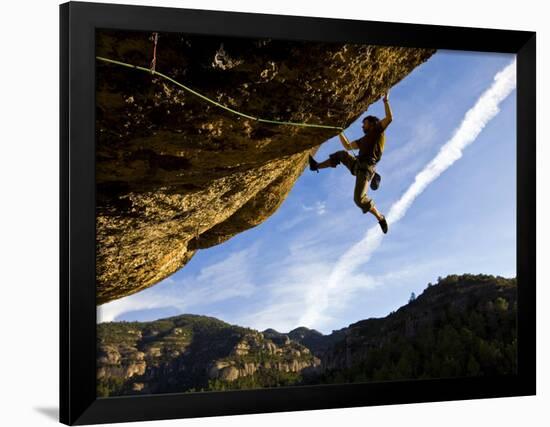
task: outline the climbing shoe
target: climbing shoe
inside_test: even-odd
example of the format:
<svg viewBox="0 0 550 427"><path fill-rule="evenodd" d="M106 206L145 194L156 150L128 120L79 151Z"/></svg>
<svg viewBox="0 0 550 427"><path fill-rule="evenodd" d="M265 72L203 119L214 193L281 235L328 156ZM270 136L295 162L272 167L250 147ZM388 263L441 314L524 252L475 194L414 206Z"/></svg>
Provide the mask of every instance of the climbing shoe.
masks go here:
<svg viewBox="0 0 550 427"><path fill-rule="evenodd" d="M319 172L318 169L318 162L316 162L314 158L310 155L309 156L308 160L309 162L309 167L311 171L314 171Z"/></svg>
<svg viewBox="0 0 550 427"><path fill-rule="evenodd" d="M375 172L373 177L370 183L370 187L372 190L376 190L378 189L380 185L381 177L378 173Z"/></svg>
<svg viewBox="0 0 550 427"><path fill-rule="evenodd" d="M388 225L385 217L383 215L382 218L379 222L381 228L384 234L386 234L388 230Z"/></svg>

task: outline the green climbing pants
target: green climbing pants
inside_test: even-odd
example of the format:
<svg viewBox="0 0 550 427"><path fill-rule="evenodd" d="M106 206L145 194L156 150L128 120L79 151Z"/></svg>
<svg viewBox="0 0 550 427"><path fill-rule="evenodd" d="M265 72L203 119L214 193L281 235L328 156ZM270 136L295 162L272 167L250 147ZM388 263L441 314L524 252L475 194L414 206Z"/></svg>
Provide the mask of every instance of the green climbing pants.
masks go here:
<svg viewBox="0 0 550 427"><path fill-rule="evenodd" d="M334 153L329 156L331 163L331 167L335 167L342 162L356 178L354 192L354 202L365 214L375 205L372 199L368 198L366 194L369 182L375 174L375 163L369 160L359 160L350 155L347 151L342 150Z"/></svg>

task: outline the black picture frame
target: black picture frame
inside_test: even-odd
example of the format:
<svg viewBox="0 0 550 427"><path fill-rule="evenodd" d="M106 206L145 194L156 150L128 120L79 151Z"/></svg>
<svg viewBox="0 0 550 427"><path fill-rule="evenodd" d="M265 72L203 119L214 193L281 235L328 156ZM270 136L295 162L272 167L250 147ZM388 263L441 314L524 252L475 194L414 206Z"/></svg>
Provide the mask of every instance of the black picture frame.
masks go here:
<svg viewBox="0 0 550 427"><path fill-rule="evenodd" d="M535 78L536 36L535 32L289 16L91 3L70 2L60 5L60 422L70 425L305 410L328 408L532 395L536 393L535 292L536 251L535 122L536 88ZM267 37L276 39L349 42L384 45L491 52L515 53L517 57L517 263L518 297L518 375L505 376L363 383L218 392L96 398L95 180L95 32L98 28L195 33L247 37Z"/></svg>

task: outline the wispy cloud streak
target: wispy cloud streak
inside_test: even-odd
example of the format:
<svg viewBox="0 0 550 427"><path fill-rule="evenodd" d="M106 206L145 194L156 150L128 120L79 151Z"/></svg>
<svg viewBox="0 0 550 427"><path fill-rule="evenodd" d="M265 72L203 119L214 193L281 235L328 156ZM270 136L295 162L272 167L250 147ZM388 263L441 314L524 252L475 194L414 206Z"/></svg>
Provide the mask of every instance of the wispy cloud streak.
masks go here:
<svg viewBox="0 0 550 427"><path fill-rule="evenodd" d="M416 176L414 181L397 202L391 206L387 219L390 226L402 219L413 202L426 188L430 184L455 162L462 157L463 150L475 140L484 128L500 111L500 103L516 88L516 62L515 60L495 75L493 83L478 99L474 106L467 111L461 123L454 133L450 140L443 145L438 153ZM340 257L330 273L321 292L317 293L315 303L309 305L300 320L300 324L313 325L323 317L324 313L329 307L332 295L347 278L352 276L356 269L366 263L381 244L383 235L380 230L378 225L369 228L364 238L350 248Z"/></svg>
<svg viewBox="0 0 550 427"><path fill-rule="evenodd" d="M237 298L247 298L256 291L253 281L253 275L248 261L250 257L256 256L256 247L252 246L248 249L233 253L221 260L202 269L195 275L191 275L181 280L175 280L171 276L155 286L140 292L108 303L97 308L98 322L107 322L116 320L121 315L140 310L149 310L170 307L184 313L191 308L204 307L219 302Z"/></svg>

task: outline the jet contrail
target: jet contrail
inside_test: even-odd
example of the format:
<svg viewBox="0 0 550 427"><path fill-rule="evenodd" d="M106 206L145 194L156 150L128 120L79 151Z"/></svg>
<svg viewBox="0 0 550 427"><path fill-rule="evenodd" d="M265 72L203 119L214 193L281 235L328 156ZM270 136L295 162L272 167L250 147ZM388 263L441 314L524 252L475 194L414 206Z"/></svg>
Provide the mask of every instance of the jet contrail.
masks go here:
<svg viewBox="0 0 550 427"><path fill-rule="evenodd" d="M500 103L516 88L516 60L497 73L492 84L480 97L472 108L467 111L460 125L453 134L452 138L443 145L436 156L417 174L414 181L397 202L391 206L387 219L389 225L394 224L400 220L417 197L436 179L449 167L462 156L463 150L475 140L483 129L500 111ZM314 325L330 304L330 292L339 286L337 285L360 266L368 261L381 243L383 235L377 224L368 230L364 238L349 249L339 258L327 280L324 291L316 295L316 302L309 307L300 320L300 325Z"/></svg>

